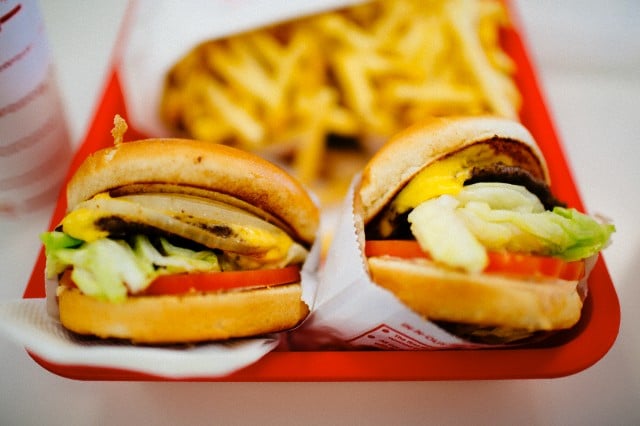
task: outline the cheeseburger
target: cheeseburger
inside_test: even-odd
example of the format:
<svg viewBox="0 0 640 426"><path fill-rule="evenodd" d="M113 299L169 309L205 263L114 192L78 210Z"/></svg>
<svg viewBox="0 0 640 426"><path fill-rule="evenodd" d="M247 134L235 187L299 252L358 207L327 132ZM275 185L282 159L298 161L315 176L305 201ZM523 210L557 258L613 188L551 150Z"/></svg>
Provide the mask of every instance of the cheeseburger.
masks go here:
<svg viewBox="0 0 640 426"><path fill-rule="evenodd" d="M544 158L529 132L518 122L490 117L436 119L418 124L395 136L374 156L364 170L356 192L355 209L364 229L366 262L373 282L389 290L411 309L455 335L479 343L510 343L547 335L552 331L570 328L578 322L586 292L586 274L601 249L606 246L614 228L566 206L551 194L549 174Z"/></svg>
<svg viewBox="0 0 640 426"><path fill-rule="evenodd" d="M46 250L46 276L58 282L56 293L60 319L64 327L76 333L150 344L193 342L251 336L288 329L297 325L309 312L301 297L300 269L307 257L318 227L319 211L302 186L281 169L254 155L222 145L179 139L149 139L124 143L92 153L79 167L67 185L67 213L55 230L42 236Z"/></svg>

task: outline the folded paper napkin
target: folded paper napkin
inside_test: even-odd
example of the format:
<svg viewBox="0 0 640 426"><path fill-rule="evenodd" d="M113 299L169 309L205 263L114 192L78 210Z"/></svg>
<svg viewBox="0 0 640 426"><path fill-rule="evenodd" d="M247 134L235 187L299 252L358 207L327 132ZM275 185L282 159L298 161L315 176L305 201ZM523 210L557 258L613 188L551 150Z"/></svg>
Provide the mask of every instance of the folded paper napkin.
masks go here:
<svg viewBox="0 0 640 426"><path fill-rule="evenodd" d="M26 299L0 302L0 331L18 344L47 361L58 364L122 369L171 379L207 377L223 377L255 362L277 347L280 341L280 335L275 334L260 338L242 339L221 343L156 347L148 346L139 346L111 341L106 342L78 337L64 329L56 319L47 313L45 299Z"/></svg>

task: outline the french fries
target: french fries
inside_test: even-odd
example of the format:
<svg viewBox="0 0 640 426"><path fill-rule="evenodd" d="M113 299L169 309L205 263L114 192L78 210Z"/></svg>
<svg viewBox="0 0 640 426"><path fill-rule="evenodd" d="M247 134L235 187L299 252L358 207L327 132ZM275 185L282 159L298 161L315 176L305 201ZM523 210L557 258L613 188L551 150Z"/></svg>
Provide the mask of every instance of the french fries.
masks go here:
<svg viewBox="0 0 640 426"><path fill-rule="evenodd" d="M353 172L336 173L327 154L330 149L356 150L365 159L390 135L413 122L429 116L491 114L517 119L521 100L513 80L514 64L500 46L499 30L509 24L505 8L499 0L396 0L372 2L204 43L192 50L168 72L160 115L170 128L194 138L229 144L286 161L301 180L310 184L330 175L334 179L350 179Z"/></svg>

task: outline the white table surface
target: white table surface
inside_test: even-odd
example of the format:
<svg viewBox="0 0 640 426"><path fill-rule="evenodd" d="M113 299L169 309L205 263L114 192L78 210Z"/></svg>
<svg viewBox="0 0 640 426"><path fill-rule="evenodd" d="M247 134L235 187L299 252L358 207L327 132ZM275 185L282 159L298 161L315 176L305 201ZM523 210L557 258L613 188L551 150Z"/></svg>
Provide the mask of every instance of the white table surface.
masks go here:
<svg viewBox="0 0 640 426"><path fill-rule="evenodd" d="M0 424L265 424L451 424L640 424L640 290L636 281L640 273L640 190L640 3L633 1L527 1L515 1L527 42L587 210L611 217L619 230L604 256L621 302L622 322L617 341L609 353L593 367L569 377L546 380L371 383L189 383L81 382L58 377L35 364L22 348L0 337ZM125 0L111 1L41 1L75 145L85 133L103 84L108 62L126 6ZM38 234L48 226L51 207L14 220L0 219L0 300L20 298L39 249Z"/></svg>

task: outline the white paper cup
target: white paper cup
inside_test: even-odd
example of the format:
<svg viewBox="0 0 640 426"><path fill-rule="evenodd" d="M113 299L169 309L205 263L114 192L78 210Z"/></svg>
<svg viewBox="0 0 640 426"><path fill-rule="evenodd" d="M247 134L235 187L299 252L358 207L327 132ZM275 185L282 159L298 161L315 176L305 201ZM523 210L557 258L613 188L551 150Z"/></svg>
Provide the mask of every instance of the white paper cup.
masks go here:
<svg viewBox="0 0 640 426"><path fill-rule="evenodd" d="M36 0L0 2L0 199L0 215L9 216L44 207L56 199L71 156L71 143L59 92L54 78L50 52L41 15Z"/></svg>

